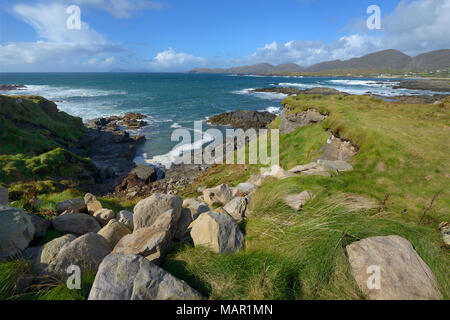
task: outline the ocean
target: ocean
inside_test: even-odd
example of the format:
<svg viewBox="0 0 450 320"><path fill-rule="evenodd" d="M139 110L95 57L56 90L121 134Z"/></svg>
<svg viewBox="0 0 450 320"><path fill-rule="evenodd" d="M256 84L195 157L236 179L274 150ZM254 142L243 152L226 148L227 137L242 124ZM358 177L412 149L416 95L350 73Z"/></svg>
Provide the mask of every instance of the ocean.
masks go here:
<svg viewBox="0 0 450 320"><path fill-rule="evenodd" d="M265 93L249 93L249 89L268 87L287 86L305 89L316 87L329 87L353 94L363 94L369 92L386 96L406 94L430 94L430 92L404 89L394 90L387 85L388 81L396 81L385 79L310 78L289 77L240 76L236 75L172 73L0 73L0 84L23 84L27 86L27 90L0 92L0 94L23 94L39 95L55 102L60 110L81 118L85 121L98 117L123 114L127 112L138 112L147 115L148 125L137 133L146 135L147 141L138 152L135 161L139 163L159 163L168 167L180 154L180 150L173 150L178 141L171 141L171 134L177 128L186 128L193 131L194 121L205 121L210 116L221 113L243 109L267 111L277 113L281 111L281 101L285 96L281 94ZM210 138L204 137L204 141L195 145L200 146ZM209 129L208 125L204 123L204 130Z"/></svg>

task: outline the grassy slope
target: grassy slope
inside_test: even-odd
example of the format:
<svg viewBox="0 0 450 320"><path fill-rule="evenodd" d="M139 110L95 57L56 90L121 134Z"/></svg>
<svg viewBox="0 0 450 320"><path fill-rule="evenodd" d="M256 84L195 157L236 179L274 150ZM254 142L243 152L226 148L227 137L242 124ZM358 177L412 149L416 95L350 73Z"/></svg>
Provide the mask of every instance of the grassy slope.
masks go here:
<svg viewBox="0 0 450 320"><path fill-rule="evenodd" d="M450 200L447 188L450 170L448 162L449 100L439 105L408 105L388 103L378 99L361 96L340 97L336 96L324 97L319 95L290 97L283 102L291 113L314 107L330 115L325 122L302 128L293 133L280 136L280 163L286 170L297 164L303 164L317 158L318 151L328 137L328 129L356 143L361 148L351 162L356 170L332 177L295 177L282 180L269 179L257 192L252 203L252 215L242 227L246 234L246 250L232 255L219 255L204 249L182 245L166 259L164 267L211 297L219 299L352 299L364 297L355 284L350 272L344 249L345 245L360 238L372 236L396 234L408 239L435 274L445 299L450 299L450 259L436 229L440 221L449 219ZM221 180L234 184L246 180L249 174L257 169L251 166L240 166L234 171L228 166L217 166L184 194L194 196L198 184L212 185ZM387 193L391 195L382 210L359 211L346 205L345 198L350 193L371 197L381 204ZM282 198L288 193L306 190L312 191L315 196L299 214L283 204ZM424 209L439 190L443 190L421 225L419 223ZM264 264L267 270L264 277Z"/></svg>

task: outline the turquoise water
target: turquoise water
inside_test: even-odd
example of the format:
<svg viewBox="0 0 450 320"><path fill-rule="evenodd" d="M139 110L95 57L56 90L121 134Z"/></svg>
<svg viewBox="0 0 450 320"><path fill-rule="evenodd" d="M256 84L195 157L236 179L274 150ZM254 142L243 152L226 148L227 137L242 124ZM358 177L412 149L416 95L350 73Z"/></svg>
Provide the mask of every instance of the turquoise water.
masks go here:
<svg viewBox="0 0 450 320"><path fill-rule="evenodd" d="M139 155L137 161L151 160L154 156L167 154L178 143L170 141L170 137L175 128L193 128L194 120L203 120L212 115L241 109L266 110L276 113L280 111L283 95L266 93L250 94L247 89L274 86L290 86L302 89L324 86L355 94L361 94L369 92L386 95L409 94L417 94L422 92L407 90L394 90L386 86L386 80L376 79L313 78L272 77L170 73L160 74L156 73L1 73L0 84L25 84L28 89L14 92L2 92L6 94L37 94L55 102L61 110L76 116L80 116L85 121L93 118L129 112L139 112L147 115L149 124L141 133L148 138ZM204 123L204 129L209 127Z"/></svg>

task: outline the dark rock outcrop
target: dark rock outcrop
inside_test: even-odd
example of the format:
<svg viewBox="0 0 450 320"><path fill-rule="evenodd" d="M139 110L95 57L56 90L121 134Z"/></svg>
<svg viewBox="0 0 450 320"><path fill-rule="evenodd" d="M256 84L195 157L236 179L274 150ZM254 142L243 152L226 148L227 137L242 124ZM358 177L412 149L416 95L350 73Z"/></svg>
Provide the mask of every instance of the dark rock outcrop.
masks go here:
<svg viewBox="0 0 450 320"><path fill-rule="evenodd" d="M306 94L312 94L335 95L348 95L347 93L336 90L336 89L324 87L317 87L303 90L301 89L289 87L272 87L268 88L260 88L251 90L248 92L253 92L253 93L257 92L264 93L277 93L289 95Z"/></svg>
<svg viewBox="0 0 450 320"><path fill-rule="evenodd" d="M26 86L21 84L0 84L0 91L12 91L26 89Z"/></svg>
<svg viewBox="0 0 450 320"><path fill-rule="evenodd" d="M237 111L224 113L210 117L208 120L209 123L213 125L228 125L234 128L264 128L271 122L276 118L276 115L268 112L261 112L249 110L239 110Z"/></svg>

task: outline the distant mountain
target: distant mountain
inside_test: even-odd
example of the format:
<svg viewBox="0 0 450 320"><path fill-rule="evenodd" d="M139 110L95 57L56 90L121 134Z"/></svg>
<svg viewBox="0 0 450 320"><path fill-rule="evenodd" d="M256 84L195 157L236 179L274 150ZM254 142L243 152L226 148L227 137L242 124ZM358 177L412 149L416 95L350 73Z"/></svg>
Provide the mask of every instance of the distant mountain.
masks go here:
<svg viewBox="0 0 450 320"><path fill-rule="evenodd" d="M236 74L272 74L288 72L318 72L331 70L354 69L387 70L418 70L429 71L450 67L450 49L446 49L428 52L417 56L413 58L397 50L390 49L368 54L364 56L343 61L341 60L326 61L304 68L294 63L281 64L276 66L266 63L240 67L208 69L209 68L199 68L189 71L192 73L213 73Z"/></svg>
<svg viewBox="0 0 450 320"><path fill-rule="evenodd" d="M427 53L421 54L413 58L407 66L407 69L414 70L436 70L442 68L450 68L450 49L445 49L441 50L432 51Z"/></svg>
<svg viewBox="0 0 450 320"><path fill-rule="evenodd" d="M260 64L246 66L227 68L217 68L213 69L203 68L199 68L189 71L191 73L212 73L235 74L262 74L266 73L289 72L301 72L305 69L301 67L294 63L281 64L276 66L266 63L262 63Z"/></svg>
<svg viewBox="0 0 450 320"><path fill-rule="evenodd" d="M305 70L309 72L317 72L329 70L344 69L389 69L398 70L403 69L411 62L412 58L405 54L397 50L386 50L378 52L372 53L359 58L354 58L344 61L338 60L320 63L313 65Z"/></svg>

